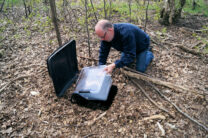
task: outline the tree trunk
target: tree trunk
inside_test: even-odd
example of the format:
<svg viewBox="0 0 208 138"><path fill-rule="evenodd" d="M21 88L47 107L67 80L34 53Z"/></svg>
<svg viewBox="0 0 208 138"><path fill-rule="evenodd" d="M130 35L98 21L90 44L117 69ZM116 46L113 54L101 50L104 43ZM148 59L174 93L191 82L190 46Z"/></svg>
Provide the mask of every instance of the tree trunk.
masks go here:
<svg viewBox="0 0 208 138"><path fill-rule="evenodd" d="M25 10L25 15L27 19L28 17L32 12L32 1L28 2L24 0L23 1L23 2ZM13 1L12 0L12 2L13 2Z"/></svg>
<svg viewBox="0 0 208 138"><path fill-rule="evenodd" d="M110 20L111 19L112 7L112 0L109 0L109 14L108 19Z"/></svg>
<svg viewBox="0 0 208 138"><path fill-rule="evenodd" d="M106 6L106 2L107 1L103 0L104 4L104 12L105 20L107 17L107 13Z"/></svg>
<svg viewBox="0 0 208 138"><path fill-rule="evenodd" d="M90 42L89 32L88 25L88 6L87 8L88 4L88 0L85 0L85 19L86 27L88 38L88 47L89 57L91 57L91 55Z"/></svg>
<svg viewBox="0 0 208 138"><path fill-rule="evenodd" d="M204 2L208 9L208 0L204 0Z"/></svg>
<svg viewBox="0 0 208 138"><path fill-rule="evenodd" d="M183 0L177 1L178 2L180 3L176 3L176 2L175 0L165 0L164 2L164 6L161 11L160 13L160 17L159 22L162 24L167 25L176 23L181 16L181 12L185 4L186 0ZM178 9L177 7L176 9L176 5L179 5Z"/></svg>
<svg viewBox="0 0 208 138"><path fill-rule="evenodd" d="M23 0L23 2L25 10L25 14L26 18L28 17L27 8L27 6L25 0Z"/></svg>
<svg viewBox="0 0 208 138"><path fill-rule="evenodd" d="M195 10L197 3L196 5L196 0L193 0L192 3L192 10Z"/></svg>
<svg viewBox="0 0 208 138"><path fill-rule="evenodd" d="M129 22L131 22L131 6L132 0L128 0L129 13L129 19L130 17Z"/></svg>
<svg viewBox="0 0 208 138"><path fill-rule="evenodd" d="M61 35L60 34L58 26L56 10L55 0L51 0L49 1L50 3L51 13L52 19L55 29L57 37L57 39L60 47L62 44Z"/></svg>
<svg viewBox="0 0 208 138"><path fill-rule="evenodd" d="M144 32L146 32L146 26L148 19L148 12L149 0L148 1L148 3L146 9L146 15L145 19Z"/></svg>
<svg viewBox="0 0 208 138"><path fill-rule="evenodd" d="M98 18L97 18L96 14L92 0L90 0L92 8L93 8L93 12L96 20L96 22L98 22Z"/></svg>
<svg viewBox="0 0 208 138"><path fill-rule="evenodd" d="M1 5L0 13L1 12L3 11L3 7L5 3L5 0L4 0L2 4Z"/></svg>

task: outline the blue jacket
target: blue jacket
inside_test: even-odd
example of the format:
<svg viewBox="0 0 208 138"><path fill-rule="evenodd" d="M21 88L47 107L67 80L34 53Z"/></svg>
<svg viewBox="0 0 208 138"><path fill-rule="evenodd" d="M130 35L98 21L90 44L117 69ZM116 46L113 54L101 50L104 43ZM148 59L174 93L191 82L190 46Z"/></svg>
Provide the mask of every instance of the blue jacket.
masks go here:
<svg viewBox="0 0 208 138"><path fill-rule="evenodd" d="M117 50L123 52L124 56L123 56L118 60L115 61L116 68L120 68L124 66L126 66L133 62L136 57L136 54L140 52L149 48L150 43L150 39L148 35L145 32L135 25L128 23L121 23L117 24L114 24L114 37L112 41L111 42L101 41L101 44L99 54L99 65L103 65L106 64L106 61L109 54L110 48L112 47Z"/></svg>

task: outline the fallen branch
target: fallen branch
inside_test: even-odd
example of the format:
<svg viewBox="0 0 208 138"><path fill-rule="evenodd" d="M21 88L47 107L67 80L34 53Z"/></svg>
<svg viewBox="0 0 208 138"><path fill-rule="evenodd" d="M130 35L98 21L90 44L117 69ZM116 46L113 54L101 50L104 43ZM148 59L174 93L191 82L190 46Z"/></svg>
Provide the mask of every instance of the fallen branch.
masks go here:
<svg viewBox="0 0 208 138"><path fill-rule="evenodd" d="M94 135L98 135L96 134L89 134L85 136L82 137L85 138L90 137Z"/></svg>
<svg viewBox="0 0 208 138"><path fill-rule="evenodd" d="M161 136L165 136L165 131L162 126L158 121L157 124L159 128L161 131Z"/></svg>
<svg viewBox="0 0 208 138"><path fill-rule="evenodd" d="M8 86L13 82L20 79L28 77L31 77L33 75L23 75L25 76L20 76L16 78L15 78L6 84L0 89L0 93Z"/></svg>
<svg viewBox="0 0 208 138"><path fill-rule="evenodd" d="M203 32L208 32L208 29L204 29L200 30L193 30L198 33Z"/></svg>
<svg viewBox="0 0 208 138"><path fill-rule="evenodd" d="M173 118L175 117L169 112L169 111L162 107L157 104L154 100L149 97L149 96L145 91L139 84L135 82L137 80L133 79L130 79L133 84L141 90L143 94L147 97L149 101L161 110L167 113L168 114ZM134 81L133 82L133 80L134 80Z"/></svg>
<svg viewBox="0 0 208 138"><path fill-rule="evenodd" d="M176 46L180 48L184 51L188 53L190 53L194 55L200 56L201 57L205 55L204 53L196 51L197 50L194 50L182 45L182 44L171 43L167 43L172 45L175 46Z"/></svg>
<svg viewBox="0 0 208 138"><path fill-rule="evenodd" d="M130 71L130 69L126 67L125 66L124 70L121 70L122 72L130 77L138 79L142 79L142 80L154 83L160 85L162 85L175 90L180 92L184 92L185 91L194 93L202 95L204 95L200 93L193 90L188 89L188 88L176 85L172 83L163 81L155 78L150 77L146 75L143 75L143 73L140 73L136 71L132 72L134 71Z"/></svg>
<svg viewBox="0 0 208 138"><path fill-rule="evenodd" d="M76 56L78 57L86 59L95 61L99 61L100 60L88 57L80 56Z"/></svg>
<svg viewBox="0 0 208 138"><path fill-rule="evenodd" d="M158 114L160 115L154 115L149 117L145 117L143 120L147 121L145 120L151 120L158 119L165 120L166 119L165 116Z"/></svg>
<svg viewBox="0 0 208 138"><path fill-rule="evenodd" d="M187 114L182 111L178 106L169 100L166 96L161 93L157 87L152 84L148 82L147 83L151 86L152 86L157 93L163 98L167 101L172 105L174 106L177 111L187 118L201 127L207 131L208 131L208 128L202 124L200 123L196 120L192 118Z"/></svg>
<svg viewBox="0 0 208 138"><path fill-rule="evenodd" d="M93 124L98 120L107 114L106 113L106 112L103 113L98 116L99 117L92 119L94 120L87 121L83 124L85 124L89 126Z"/></svg>

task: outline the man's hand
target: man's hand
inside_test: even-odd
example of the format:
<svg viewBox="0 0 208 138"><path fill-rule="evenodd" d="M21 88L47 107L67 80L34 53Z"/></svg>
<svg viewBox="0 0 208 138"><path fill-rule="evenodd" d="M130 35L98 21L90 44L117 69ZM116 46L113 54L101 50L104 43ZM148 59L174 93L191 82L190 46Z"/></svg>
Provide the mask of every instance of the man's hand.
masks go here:
<svg viewBox="0 0 208 138"><path fill-rule="evenodd" d="M104 72L105 71L109 74L111 74L116 65L114 64L116 63L113 63L104 68Z"/></svg>

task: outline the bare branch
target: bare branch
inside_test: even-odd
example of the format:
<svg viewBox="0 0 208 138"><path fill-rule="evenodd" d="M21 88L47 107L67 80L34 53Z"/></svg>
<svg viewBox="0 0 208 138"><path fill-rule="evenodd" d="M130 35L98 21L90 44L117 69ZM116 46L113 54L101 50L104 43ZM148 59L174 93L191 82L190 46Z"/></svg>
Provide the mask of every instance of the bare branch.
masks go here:
<svg viewBox="0 0 208 138"><path fill-rule="evenodd" d="M125 72L123 73L133 78L140 79L154 83L160 85L162 85L175 90L181 92L185 92L183 91L195 93L198 94L203 95L205 94L202 94L194 90L191 90L188 88L177 85L174 84L169 82L160 80L155 78L150 77L146 75L143 75L143 74L136 71L132 72L133 71L126 71L129 70L126 66L123 71L122 69L122 72Z"/></svg>
<svg viewBox="0 0 208 138"><path fill-rule="evenodd" d="M157 93L163 98L167 101L172 105L174 106L177 111L190 120L201 127L207 131L208 131L208 128L202 124L200 123L196 120L192 118L187 114L182 111L178 106L169 100L169 98L168 98L160 92L158 88L152 84L148 82L147 83L151 86L152 86Z"/></svg>
<svg viewBox="0 0 208 138"><path fill-rule="evenodd" d="M161 110L167 113L168 114L173 118L175 117L166 109L158 105L154 100L149 97L149 96L145 91L139 84L138 81L136 84L136 79L130 79L133 84L142 91L142 92L149 100L149 101Z"/></svg>

